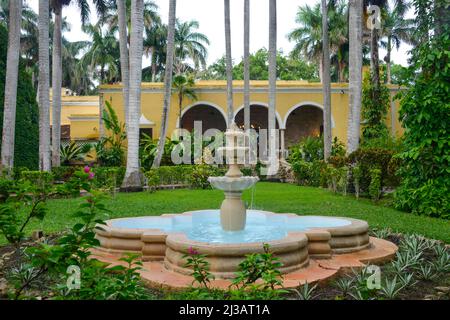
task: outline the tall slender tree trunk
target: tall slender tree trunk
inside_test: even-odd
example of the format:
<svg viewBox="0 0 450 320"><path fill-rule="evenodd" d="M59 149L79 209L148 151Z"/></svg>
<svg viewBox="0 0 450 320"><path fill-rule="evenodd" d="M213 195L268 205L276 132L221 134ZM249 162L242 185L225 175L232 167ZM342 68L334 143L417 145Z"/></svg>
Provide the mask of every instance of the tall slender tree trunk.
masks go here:
<svg viewBox="0 0 450 320"><path fill-rule="evenodd" d="M174 39L175 35L176 13L176 8L177 0L170 0L169 7L168 38L167 36L167 50L166 65L164 81L165 88L164 101L161 123L160 137L159 137L157 154L152 166L154 168L159 168L164 151L164 150L169 118L169 114L171 101L172 84L173 70L175 47Z"/></svg>
<svg viewBox="0 0 450 320"><path fill-rule="evenodd" d="M251 115L250 108L250 0L245 0L244 3L244 128L247 133L250 128L250 113Z"/></svg>
<svg viewBox="0 0 450 320"><path fill-rule="evenodd" d="M330 67L330 52L329 45L328 22L328 13L327 4L326 0L321 0L322 14L322 23L323 43L322 47L323 59L323 100L324 110L323 114L324 138L324 156L326 162L331 155L332 141L331 118L331 90Z"/></svg>
<svg viewBox="0 0 450 320"><path fill-rule="evenodd" d="M391 63L392 41L391 37L388 37L387 46L386 65L386 79L387 84L391 84L392 81L391 76Z"/></svg>
<svg viewBox="0 0 450 320"><path fill-rule="evenodd" d="M323 82L323 62L324 64L323 59L323 55L322 53L319 59L319 80L322 85Z"/></svg>
<svg viewBox="0 0 450 320"><path fill-rule="evenodd" d="M156 52L155 47L152 47L151 50L151 64L152 78L152 82L156 82L157 69L157 65Z"/></svg>
<svg viewBox="0 0 450 320"><path fill-rule="evenodd" d="M277 144L276 137L277 139L276 128L276 104L277 70L277 0L269 0L269 47L268 51L269 73L269 97L268 120L268 142L269 160L272 164L277 158ZM275 174L275 172L270 172L269 174Z"/></svg>
<svg viewBox="0 0 450 320"><path fill-rule="evenodd" d="M379 60L379 49L378 40L379 42L378 30L374 27L371 31L371 54L372 76L372 84L377 87L379 87L380 81Z"/></svg>
<svg viewBox="0 0 450 320"><path fill-rule="evenodd" d="M60 167L60 153L61 131L61 111L62 71L62 6L60 1L56 1L56 6L54 9L54 15L55 19L54 24L53 43L52 66L52 145L51 143L52 151L52 167Z"/></svg>
<svg viewBox="0 0 450 320"><path fill-rule="evenodd" d="M128 137L127 160L126 172L122 186L122 190L127 191L142 191L142 180L139 161L139 122L141 111L141 90L142 68L144 20L143 22L144 0L132 0L131 5L131 25L130 58L129 62L130 68L130 78L129 83L130 87L129 96L129 105L127 122L128 126L127 139Z"/></svg>
<svg viewBox="0 0 450 320"><path fill-rule="evenodd" d="M125 1L116 1L118 10L119 37L120 62L121 66L121 77L123 89L123 96L124 114L126 122L127 132L128 130L128 120L129 100L130 74L129 55L127 43L128 43L127 18L127 13Z"/></svg>
<svg viewBox="0 0 450 320"><path fill-rule="evenodd" d="M347 153L349 154L357 150L359 146L360 134L361 102L362 104L362 20L363 0L349 0L349 84L349 109L348 122L347 145Z"/></svg>
<svg viewBox="0 0 450 320"><path fill-rule="evenodd" d="M2 169L7 170L9 175L14 165L15 131L16 108L17 100L17 91L19 68L19 58L22 15L22 0L9 1L9 25L8 42L7 59L5 85L4 98L3 131L2 135L1 160Z"/></svg>
<svg viewBox="0 0 450 320"><path fill-rule="evenodd" d="M43 171L51 171L51 166L50 139L49 98L49 0L39 0L39 62L39 168Z"/></svg>
<svg viewBox="0 0 450 320"><path fill-rule="evenodd" d="M232 64L231 33L230 10L230 0L224 0L224 14L225 30L226 52L226 66L227 88L227 106L228 124L229 127L234 120L233 99L233 79L232 68L233 68Z"/></svg>

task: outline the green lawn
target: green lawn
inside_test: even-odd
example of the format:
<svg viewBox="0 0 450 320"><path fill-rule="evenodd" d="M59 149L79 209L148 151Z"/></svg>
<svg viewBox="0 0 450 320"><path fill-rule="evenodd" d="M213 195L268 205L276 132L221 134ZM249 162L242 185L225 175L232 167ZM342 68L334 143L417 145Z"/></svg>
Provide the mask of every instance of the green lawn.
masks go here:
<svg viewBox="0 0 450 320"><path fill-rule="evenodd" d="M385 206L373 204L370 200L364 199L357 200L352 196L336 195L326 190L317 188L303 187L286 184L261 182L256 185L254 192L254 209L266 210L281 213L294 213L304 215L316 215L339 216L357 218L366 220L371 227L389 227L393 230L405 233L417 233L450 243L450 221L431 218L404 213ZM222 191L212 190L169 190L152 193L118 194L116 198L105 201L107 206L112 211L110 218L133 216L158 215L165 213L179 213L191 210L219 208L223 195ZM50 211L43 222L34 222L30 225L29 230L42 229L46 232L54 232L73 225L75 221L70 215L76 210L81 199L51 200L48 204ZM247 191L244 195L244 199L250 204L251 191Z"/></svg>

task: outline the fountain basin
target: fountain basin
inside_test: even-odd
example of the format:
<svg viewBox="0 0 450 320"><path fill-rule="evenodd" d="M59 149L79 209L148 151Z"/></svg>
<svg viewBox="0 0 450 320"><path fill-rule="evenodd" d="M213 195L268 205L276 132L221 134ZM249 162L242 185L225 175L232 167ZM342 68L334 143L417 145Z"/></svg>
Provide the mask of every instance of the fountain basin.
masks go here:
<svg viewBox="0 0 450 320"><path fill-rule="evenodd" d="M204 210L177 214L167 214L155 217L142 217L115 219L107 221L105 225L96 230L96 236L100 243L100 250L109 252L122 253L130 252L142 254L143 261L164 261L166 268L181 273L188 272L182 266L184 262L181 258L191 246L201 253L211 253L211 264L215 266L213 272L219 277L229 277L237 267L237 263L243 260L246 254L262 251L263 243L268 243L285 264L285 269L281 272L289 272L307 265L308 257L321 258L328 258L335 254L355 252L368 248L370 244L368 232L369 228L367 222L348 218L309 216L300 216L293 214L276 214L263 211L247 210L247 222L245 230L234 232L222 230L220 223L220 210Z"/></svg>
<svg viewBox="0 0 450 320"><path fill-rule="evenodd" d="M212 177L208 178L208 180L212 186L216 189L222 190L226 192L241 192L252 187L254 185L259 181L258 177L247 176L243 177L230 177L225 176L221 177Z"/></svg>

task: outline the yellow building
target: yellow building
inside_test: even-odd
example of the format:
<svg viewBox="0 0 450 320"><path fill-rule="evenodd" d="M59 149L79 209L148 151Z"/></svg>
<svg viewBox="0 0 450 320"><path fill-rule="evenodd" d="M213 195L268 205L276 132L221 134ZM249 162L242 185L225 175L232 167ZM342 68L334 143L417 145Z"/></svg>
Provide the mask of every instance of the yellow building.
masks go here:
<svg viewBox="0 0 450 320"><path fill-rule="evenodd" d="M299 141L302 137L319 135L323 129L323 111L322 86L318 83L310 83L303 81L277 81L277 106L276 111L277 127L281 129L281 146L288 146ZM204 131L210 128L225 129L227 124L226 95L226 81L198 81L196 85L197 102L185 99L182 106L181 120L177 98L173 94L169 118L168 136L177 128L177 124L181 121L182 128L190 130L193 126L194 121L202 121ZM154 138L158 138L161 124L161 116L163 104L164 88L163 83L142 83L141 115L140 124L142 130L147 130ZM332 135L345 143L347 139L347 127L349 107L348 84L332 84L331 97L332 119ZM256 128L267 128L268 106L268 81L251 81L251 125ZM103 85L99 88L100 96L100 101L109 101L117 112L120 119L124 121L122 89L121 85ZM243 125L243 81L234 81L234 98L233 102L235 121L239 126ZM402 127L398 120L398 101L393 101L386 120L392 133L396 136L402 134ZM396 94L399 89L395 86L390 86L391 98Z"/></svg>
<svg viewBox="0 0 450 320"><path fill-rule="evenodd" d="M319 136L323 129L323 108L322 89L321 84L302 81L277 81L277 105L276 112L277 128L281 129L281 136L280 147L284 149L297 142L304 136ZM103 85L99 87L100 96L73 96L64 89L62 100L62 136L63 140L88 141L97 140L103 133L99 115L100 109L104 107L104 101L109 101L118 114L120 120L124 123L122 88L120 84L115 85ZM178 124L183 128L191 130L195 121L202 121L204 131L211 128L223 130L227 127L226 92L226 81L198 81L195 86L198 101L184 100L181 113L181 121L177 97L173 94L169 118L168 137L176 129ZM140 129L156 139L159 137L163 104L164 88L163 83L142 83L142 91ZM348 84L334 83L331 91L332 125L332 134L342 142L346 144L349 106ZM251 81L251 123L253 128L267 128L268 108L268 81ZM243 127L243 81L234 81L234 108L235 122ZM393 101L386 120L387 125L395 136L399 136L404 132L398 119L398 101ZM392 98L399 90L397 86L389 86Z"/></svg>
<svg viewBox="0 0 450 320"><path fill-rule="evenodd" d="M89 141L98 140L99 136L99 96L73 96L70 91L66 89L62 89L61 130L61 138L64 142L69 140L78 141ZM52 124L52 110L50 110L50 124Z"/></svg>

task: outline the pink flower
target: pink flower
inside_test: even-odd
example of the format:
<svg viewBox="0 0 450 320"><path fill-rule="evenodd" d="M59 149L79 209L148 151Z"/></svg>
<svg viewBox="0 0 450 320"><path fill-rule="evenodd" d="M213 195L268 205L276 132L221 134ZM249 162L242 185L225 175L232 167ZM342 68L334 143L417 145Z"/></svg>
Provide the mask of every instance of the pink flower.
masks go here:
<svg viewBox="0 0 450 320"><path fill-rule="evenodd" d="M89 166L85 166L84 168L84 172L87 173L89 173L91 169Z"/></svg>
<svg viewBox="0 0 450 320"><path fill-rule="evenodd" d="M96 175L92 172L89 172L89 178L91 181L94 177Z"/></svg>
<svg viewBox="0 0 450 320"><path fill-rule="evenodd" d="M198 250L194 249L193 247L189 247L188 249L188 253L191 255L197 255L199 254Z"/></svg>

